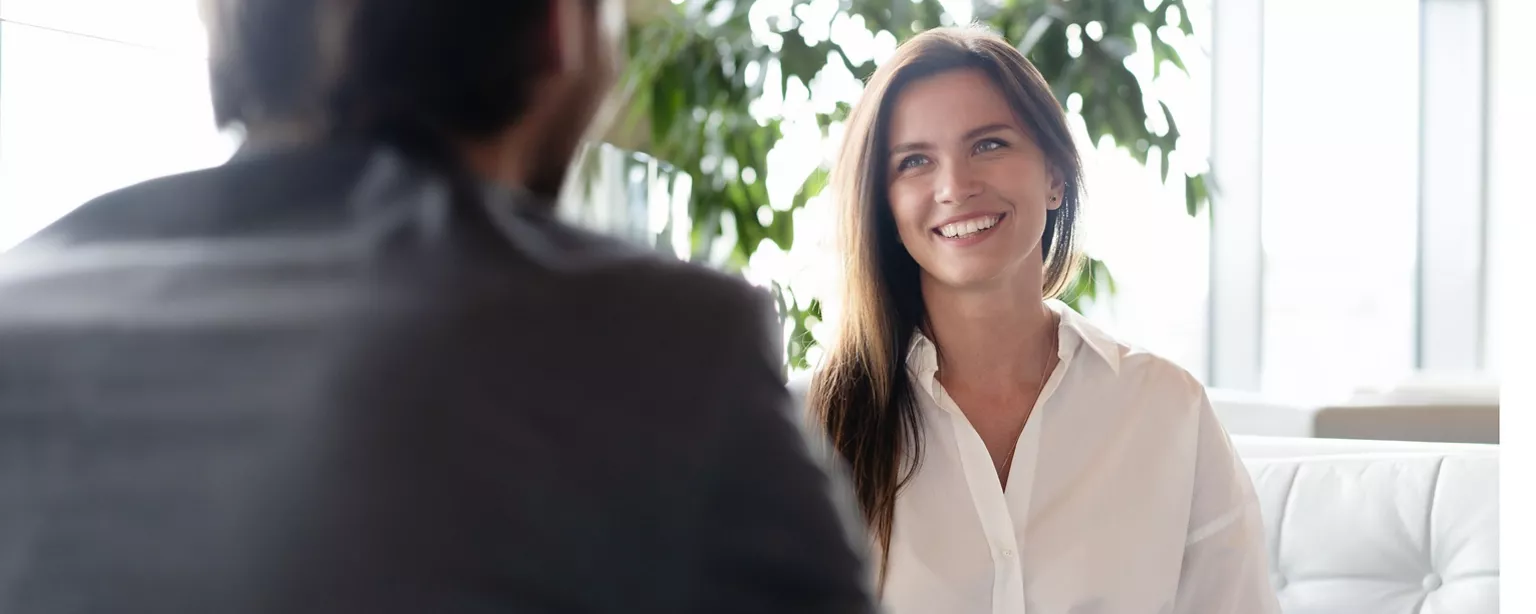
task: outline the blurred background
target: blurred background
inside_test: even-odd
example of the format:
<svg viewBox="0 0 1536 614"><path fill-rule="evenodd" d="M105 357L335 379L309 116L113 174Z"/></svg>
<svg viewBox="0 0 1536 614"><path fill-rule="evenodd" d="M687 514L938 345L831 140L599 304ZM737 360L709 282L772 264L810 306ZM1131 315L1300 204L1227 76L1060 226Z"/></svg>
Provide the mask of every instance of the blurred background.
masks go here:
<svg viewBox="0 0 1536 614"><path fill-rule="evenodd" d="M1053 85L1070 118L1086 162L1086 248L1092 262L1067 300L1119 337L1173 359L1207 383L1229 429L1235 433L1498 442L1499 314L1499 219L1515 200L1490 187L1500 81L1522 70L1499 65L1494 0L630 0L630 63L618 91L628 112L577 161L562 213L573 221L691 260L734 271L775 293L785 323L785 359L792 373L814 368L836 310L838 263L831 241L831 204L822 193L833 147L863 78L912 33L935 26L980 23L1020 46ZM220 164L238 148L240 135L215 131L207 92L206 43L194 0L3 0L0 4L0 252L94 196L147 178Z"/></svg>

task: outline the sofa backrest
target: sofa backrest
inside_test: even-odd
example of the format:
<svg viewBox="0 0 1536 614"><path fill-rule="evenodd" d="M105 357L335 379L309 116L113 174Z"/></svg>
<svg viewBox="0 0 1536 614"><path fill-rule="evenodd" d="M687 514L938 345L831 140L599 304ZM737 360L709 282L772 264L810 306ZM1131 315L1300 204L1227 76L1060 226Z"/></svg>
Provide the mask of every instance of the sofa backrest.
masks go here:
<svg viewBox="0 0 1536 614"><path fill-rule="evenodd" d="M1474 449L1326 454L1244 459L1258 491L1271 557L1272 580L1286 614L1356 613L1367 614L1494 614L1499 610L1499 461L1496 449Z"/></svg>
<svg viewBox="0 0 1536 614"><path fill-rule="evenodd" d="M1457 442L1495 444L1499 442L1500 408L1496 396L1490 399L1470 394L1392 394L1363 395L1327 403L1282 398L1258 393L1210 388L1209 397L1223 425L1233 434L1297 437L1346 438L1354 440Z"/></svg>
<svg viewBox="0 0 1536 614"><path fill-rule="evenodd" d="M1242 435L1231 435L1232 440L1239 455L1245 459L1280 458L1303 458L1308 457L1377 454L1399 455L1404 454L1433 454L1452 455L1475 454L1498 454L1498 445L1483 444L1406 441L1389 441L1358 439L1334 439L1307 437L1281 437Z"/></svg>

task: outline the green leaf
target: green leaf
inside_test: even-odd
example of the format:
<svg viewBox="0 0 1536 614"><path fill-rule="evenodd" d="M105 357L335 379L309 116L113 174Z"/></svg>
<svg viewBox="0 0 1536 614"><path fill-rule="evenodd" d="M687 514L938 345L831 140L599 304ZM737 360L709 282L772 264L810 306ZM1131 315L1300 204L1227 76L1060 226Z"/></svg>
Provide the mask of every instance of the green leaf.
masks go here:
<svg viewBox="0 0 1536 614"><path fill-rule="evenodd" d="M1154 62L1154 77L1160 76L1163 63L1167 62L1171 63L1187 75L1188 70L1177 50L1158 36L1154 30L1151 40Z"/></svg>
<svg viewBox="0 0 1536 614"><path fill-rule="evenodd" d="M772 224L766 230L767 237L771 240L781 249L787 251L792 248L795 236L794 231L792 214L788 211L778 211L774 213Z"/></svg>
<svg viewBox="0 0 1536 614"><path fill-rule="evenodd" d="M795 195L791 210L803 207L811 199L819 195L829 182L830 174L826 168L816 168L805 180Z"/></svg>
<svg viewBox="0 0 1536 614"><path fill-rule="evenodd" d="M825 66L830 49L821 48L824 43L815 47L809 45L797 30L782 33L783 43L779 57L782 78L781 86L787 89L790 77L798 77L803 84L808 85L818 72Z"/></svg>
<svg viewBox="0 0 1536 614"><path fill-rule="evenodd" d="M1028 56L1031 52L1056 22L1054 18L1048 15L1044 15L1035 19L1022 34L1017 46L1020 52Z"/></svg>
<svg viewBox="0 0 1536 614"><path fill-rule="evenodd" d="M1161 156L1161 182L1166 185L1168 180L1168 176L1171 169L1170 164L1170 157L1178 141L1179 133L1176 122L1170 109L1166 103L1159 101L1159 105L1164 115L1168 128L1159 145Z"/></svg>
<svg viewBox="0 0 1536 614"><path fill-rule="evenodd" d="M1086 306L1084 301L1097 301L1102 296L1112 296L1117 288L1115 280L1108 267L1104 262L1088 257L1077 272L1077 276L1060 299L1077 311L1082 312Z"/></svg>
<svg viewBox="0 0 1536 614"><path fill-rule="evenodd" d="M1189 216L1196 216L1203 205L1208 203L1210 194L1207 188L1206 175L1198 175L1186 176L1185 182L1186 202L1186 211Z"/></svg>

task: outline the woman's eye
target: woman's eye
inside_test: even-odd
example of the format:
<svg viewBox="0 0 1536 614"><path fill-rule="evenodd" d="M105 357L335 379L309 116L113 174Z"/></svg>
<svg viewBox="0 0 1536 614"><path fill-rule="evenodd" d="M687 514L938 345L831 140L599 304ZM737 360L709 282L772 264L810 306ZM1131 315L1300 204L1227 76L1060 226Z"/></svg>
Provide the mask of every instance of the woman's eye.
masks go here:
<svg viewBox="0 0 1536 614"><path fill-rule="evenodd" d="M975 145L975 151L978 153L984 153L993 151L1004 148L1008 145L1004 142L997 139L984 139Z"/></svg>
<svg viewBox="0 0 1536 614"><path fill-rule="evenodd" d="M904 171L927 163L927 160L925 156L917 155L913 155L903 158L898 164L897 171Z"/></svg>

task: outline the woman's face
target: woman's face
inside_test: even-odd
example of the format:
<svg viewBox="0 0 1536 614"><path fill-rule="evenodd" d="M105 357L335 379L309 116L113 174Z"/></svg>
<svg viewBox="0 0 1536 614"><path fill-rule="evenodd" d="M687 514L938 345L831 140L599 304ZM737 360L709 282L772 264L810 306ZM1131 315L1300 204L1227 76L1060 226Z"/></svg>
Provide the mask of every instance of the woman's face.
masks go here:
<svg viewBox="0 0 1536 614"><path fill-rule="evenodd" d="M1047 211L1061 206L1062 184L997 87L982 71L954 70L915 81L899 92L889 119L888 196L901 242L923 271L924 283L963 289L984 287L1019 279L1029 266L1034 272L1022 279L1035 279L1041 270L1040 244Z"/></svg>

